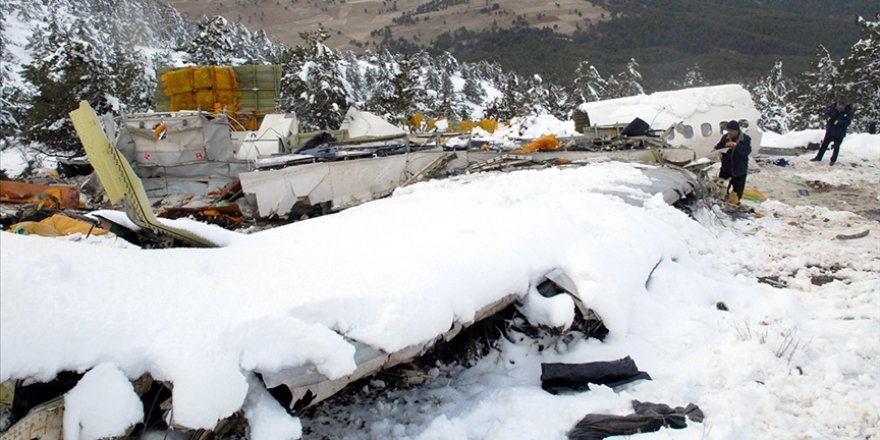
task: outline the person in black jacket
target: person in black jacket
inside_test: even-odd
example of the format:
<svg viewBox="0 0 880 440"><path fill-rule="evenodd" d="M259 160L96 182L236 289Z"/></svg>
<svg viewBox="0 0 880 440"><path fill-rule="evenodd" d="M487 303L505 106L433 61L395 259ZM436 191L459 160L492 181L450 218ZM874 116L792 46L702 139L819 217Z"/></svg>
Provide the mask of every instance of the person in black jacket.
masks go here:
<svg viewBox="0 0 880 440"><path fill-rule="evenodd" d="M840 149L840 145L846 134L847 128L852 119L852 112L851 107L840 101L830 106L825 115L827 118L826 131L825 136L817 155L810 161L821 161L829 145L833 142L833 152L830 161L830 166L836 163Z"/></svg>
<svg viewBox="0 0 880 440"><path fill-rule="evenodd" d="M751 138L741 131L739 124L736 121L732 120L726 124L727 133L723 135L720 141L714 148L716 150L724 150L721 159L721 169L719 177L723 179L730 179L730 185L737 197L732 201L738 204L743 195L746 179L748 172L748 158L751 152Z"/></svg>

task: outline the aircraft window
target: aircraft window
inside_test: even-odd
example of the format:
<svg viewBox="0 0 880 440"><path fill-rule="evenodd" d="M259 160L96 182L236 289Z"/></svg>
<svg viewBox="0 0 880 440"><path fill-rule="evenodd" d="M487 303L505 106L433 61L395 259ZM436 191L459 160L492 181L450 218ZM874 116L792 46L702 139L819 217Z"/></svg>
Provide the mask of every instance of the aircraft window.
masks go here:
<svg viewBox="0 0 880 440"><path fill-rule="evenodd" d="M712 135L712 127L710 123L705 123L701 124L701 130L703 137L707 137Z"/></svg>
<svg viewBox="0 0 880 440"><path fill-rule="evenodd" d="M740 121L739 119L739 124L741 127L742 128L747 128L749 127L749 123L747 120L743 119L741 119Z"/></svg>
<svg viewBox="0 0 880 440"><path fill-rule="evenodd" d="M684 125L684 136L686 139L690 139L694 137L694 130L692 126L690 125Z"/></svg>
<svg viewBox="0 0 880 440"><path fill-rule="evenodd" d="M728 121L721 121L719 124L719 131L720 133L724 133L726 129L726 126Z"/></svg>

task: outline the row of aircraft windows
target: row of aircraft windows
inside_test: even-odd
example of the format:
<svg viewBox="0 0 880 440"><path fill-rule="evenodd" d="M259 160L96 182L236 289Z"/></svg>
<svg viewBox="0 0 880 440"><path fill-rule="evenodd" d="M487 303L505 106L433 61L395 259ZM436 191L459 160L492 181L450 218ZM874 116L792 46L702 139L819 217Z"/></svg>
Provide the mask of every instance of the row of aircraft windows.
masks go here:
<svg viewBox="0 0 880 440"><path fill-rule="evenodd" d="M713 133L713 129L711 124L707 122L700 124L700 130L703 137L710 137ZM682 134L686 140L694 137L695 133L693 126L689 125L682 125ZM719 131L723 133L726 129L726 125L728 121L721 121L719 124ZM742 119L738 121L742 128L748 128L749 124L747 120ZM671 140L675 138L675 130L673 130L669 139Z"/></svg>

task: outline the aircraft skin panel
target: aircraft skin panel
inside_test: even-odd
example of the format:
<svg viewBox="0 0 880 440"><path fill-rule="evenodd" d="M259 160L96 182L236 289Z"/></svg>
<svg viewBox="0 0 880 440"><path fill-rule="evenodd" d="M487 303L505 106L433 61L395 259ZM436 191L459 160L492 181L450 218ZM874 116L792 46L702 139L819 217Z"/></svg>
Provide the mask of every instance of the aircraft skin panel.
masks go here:
<svg viewBox="0 0 880 440"><path fill-rule="evenodd" d="M70 113L73 124L88 156L112 203L117 203L124 198L127 216L141 228L149 229L164 235L169 235L192 246L199 247L219 247L216 243L191 232L165 225L159 221L153 212L142 183L129 164L104 133L94 109L85 101L81 101L79 108Z"/></svg>

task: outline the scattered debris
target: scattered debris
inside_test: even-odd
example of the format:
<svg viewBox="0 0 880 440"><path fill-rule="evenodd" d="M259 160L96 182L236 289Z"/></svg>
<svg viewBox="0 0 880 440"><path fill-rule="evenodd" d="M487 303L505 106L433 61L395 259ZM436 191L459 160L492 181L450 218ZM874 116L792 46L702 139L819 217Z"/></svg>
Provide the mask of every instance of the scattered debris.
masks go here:
<svg viewBox="0 0 880 440"><path fill-rule="evenodd" d="M858 233L852 234L839 234L834 237L838 240L849 240L861 238L868 236L870 231L866 229L866 230L863 231Z"/></svg>
<svg viewBox="0 0 880 440"><path fill-rule="evenodd" d="M85 236L94 235L104 235L109 233L109 231L100 227L94 222L89 222L70 217L62 214L55 214L50 217L44 219L38 222L28 221L18 223L10 226L11 232L18 234L28 235L32 234L47 237L51 237L64 236L74 234L81 234Z"/></svg>
<svg viewBox="0 0 880 440"><path fill-rule="evenodd" d="M33 407L24 418L18 421L0 436L1 440L63 440L64 397L62 396Z"/></svg>
<svg viewBox="0 0 880 440"><path fill-rule="evenodd" d="M650 374L640 371L633 360L628 356L619 360L604 362L595 362L579 364L551 363L542 363L541 385L544 390L552 394L557 394L566 391L573 391L577 392L589 390L589 383L608 386L612 388L639 380L651 380Z"/></svg>
<svg viewBox="0 0 880 440"><path fill-rule="evenodd" d="M763 276L757 278L758 282L766 284L776 288L783 288L787 287L787 283L779 278L781 277L777 275L771 276Z"/></svg>
<svg viewBox="0 0 880 440"><path fill-rule="evenodd" d="M777 159L771 162L771 163L777 166L783 167L787 167L791 165L792 164L788 161L784 159Z"/></svg>
<svg viewBox="0 0 880 440"><path fill-rule="evenodd" d="M533 153L539 151L549 151L556 150L562 147L562 146L554 133L549 135L537 138L520 148L511 152L515 154Z"/></svg>
<svg viewBox="0 0 880 440"><path fill-rule="evenodd" d="M832 187L829 183L818 180L808 180L803 183L817 192L821 192L826 191Z"/></svg>
<svg viewBox="0 0 880 440"><path fill-rule="evenodd" d="M806 153L807 149L803 147L793 148L765 147L760 147L757 153L763 155L786 156L797 156ZM772 162L779 166L788 166L789 162L784 159L778 159ZM785 164L778 163L776 162L782 162Z"/></svg>
<svg viewBox="0 0 880 440"><path fill-rule="evenodd" d="M61 209L75 209L80 207L80 191L78 187L65 185L45 185L7 180L0 180L0 203L13 203L17 204L40 203L45 206L54 207Z"/></svg>
<svg viewBox="0 0 880 440"><path fill-rule="evenodd" d="M159 221L151 209L143 185L121 153L106 137L95 112L87 102L81 101L79 109L69 113L79 136L100 180L112 202L126 201L125 207L128 217L139 227L161 235L165 235L186 245L200 247L217 247L215 243L194 233L169 226Z"/></svg>
<svg viewBox="0 0 880 440"><path fill-rule="evenodd" d="M68 177L85 176L91 174L94 170L89 162L87 157L78 157L76 158L57 158L58 164L57 169L62 176Z"/></svg>
<svg viewBox="0 0 880 440"><path fill-rule="evenodd" d="M467 172L481 172L498 170L503 169L513 169L531 166L539 164L534 158L525 155L511 154L502 154L502 155L478 162L472 164L467 167Z"/></svg>
<svg viewBox="0 0 880 440"><path fill-rule="evenodd" d="M590 414L584 417L568 434L569 440L600 440L607 437L637 434L647 432L654 432L663 427L668 427L674 429L684 429L687 425L687 420L699 423L703 421L704 415L700 408L690 402L685 408L679 407L672 408L667 405L633 400L632 404L635 414L624 416L601 414Z"/></svg>
<svg viewBox="0 0 880 440"><path fill-rule="evenodd" d="M408 179L403 185L404 186L433 178L438 176L445 172L449 163L457 157L454 153L448 153L438 157L427 165L417 173Z"/></svg>
<svg viewBox="0 0 880 440"><path fill-rule="evenodd" d="M762 203L769 199L768 197L759 191L754 189L745 189L743 193L743 199L750 200L755 202Z"/></svg>
<svg viewBox="0 0 880 440"><path fill-rule="evenodd" d="M811 282L813 285L820 286L830 283L837 280L842 280L834 276L828 275L815 275L811 277Z"/></svg>

